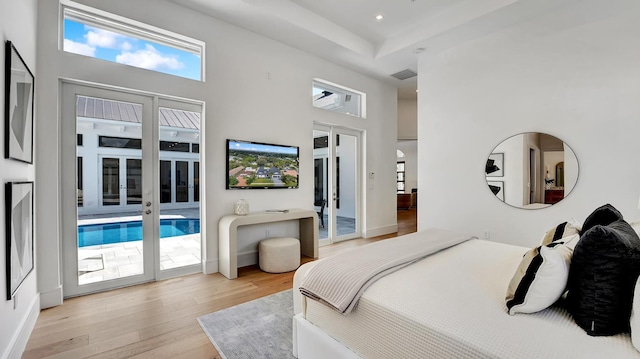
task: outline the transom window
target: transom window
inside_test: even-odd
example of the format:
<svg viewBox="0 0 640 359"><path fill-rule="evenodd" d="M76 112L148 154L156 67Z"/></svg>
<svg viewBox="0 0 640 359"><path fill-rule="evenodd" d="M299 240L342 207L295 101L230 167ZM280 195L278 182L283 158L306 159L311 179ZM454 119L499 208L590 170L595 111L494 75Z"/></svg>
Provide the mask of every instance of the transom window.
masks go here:
<svg viewBox="0 0 640 359"><path fill-rule="evenodd" d="M116 137L106 136L99 136L99 146L102 147L118 148L137 149L142 149L142 144L141 139L131 138Z"/></svg>
<svg viewBox="0 0 640 359"><path fill-rule="evenodd" d="M184 152L190 152L190 144L188 143L182 142L160 141L160 150L163 151Z"/></svg>
<svg viewBox="0 0 640 359"><path fill-rule="evenodd" d="M366 94L343 86L318 79L314 79L312 90L312 102L314 107L358 117L366 118Z"/></svg>
<svg viewBox="0 0 640 359"><path fill-rule="evenodd" d="M69 1L63 1L63 35L62 50L68 52L155 71L195 80L204 81L203 66L204 42L193 39L148 25Z"/></svg>

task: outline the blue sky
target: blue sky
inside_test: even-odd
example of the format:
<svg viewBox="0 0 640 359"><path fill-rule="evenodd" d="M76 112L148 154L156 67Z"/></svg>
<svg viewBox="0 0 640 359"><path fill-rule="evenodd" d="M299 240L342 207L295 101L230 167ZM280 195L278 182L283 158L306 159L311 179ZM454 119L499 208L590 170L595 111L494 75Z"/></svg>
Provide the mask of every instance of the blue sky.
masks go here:
<svg viewBox="0 0 640 359"><path fill-rule="evenodd" d="M242 142L230 141L229 144L230 149L234 149L250 151L270 152L275 153L281 153L288 154L297 155L297 148L295 147L273 146L275 145L259 144L246 142Z"/></svg>
<svg viewBox="0 0 640 359"><path fill-rule="evenodd" d="M95 28L65 18L64 25L64 51L89 56L151 70L197 80L201 80L200 69L200 57L192 53L156 43L119 34L106 30Z"/></svg>

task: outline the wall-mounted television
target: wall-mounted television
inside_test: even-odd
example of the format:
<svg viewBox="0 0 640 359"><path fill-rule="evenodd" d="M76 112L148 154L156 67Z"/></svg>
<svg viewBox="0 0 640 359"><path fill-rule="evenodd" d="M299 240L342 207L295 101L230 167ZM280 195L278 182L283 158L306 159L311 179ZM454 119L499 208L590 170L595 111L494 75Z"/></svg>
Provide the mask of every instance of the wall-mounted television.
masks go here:
<svg viewBox="0 0 640 359"><path fill-rule="evenodd" d="M299 147L239 140L227 139L226 147L227 151L227 172L226 189L265 189L298 188L299 152Z"/></svg>

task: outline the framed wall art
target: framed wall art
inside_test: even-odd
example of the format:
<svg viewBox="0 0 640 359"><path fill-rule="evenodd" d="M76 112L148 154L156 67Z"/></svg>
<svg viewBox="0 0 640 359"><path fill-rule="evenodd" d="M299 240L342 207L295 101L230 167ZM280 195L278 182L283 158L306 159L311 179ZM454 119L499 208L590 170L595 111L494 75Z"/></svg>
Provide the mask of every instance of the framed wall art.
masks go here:
<svg viewBox="0 0 640 359"><path fill-rule="evenodd" d="M491 153L488 158L486 164L485 172L487 177L504 177L504 153Z"/></svg>
<svg viewBox="0 0 640 359"><path fill-rule="evenodd" d="M28 163L33 163L33 134L34 112L34 77L33 75L11 41L6 41L5 50L5 158L9 158Z"/></svg>
<svg viewBox="0 0 640 359"><path fill-rule="evenodd" d="M502 181L487 181L487 183L490 189L494 195L504 202L505 201L504 188L504 182Z"/></svg>
<svg viewBox="0 0 640 359"><path fill-rule="evenodd" d="M11 299L25 279L34 267L33 212L34 214L33 182L9 182L5 184L6 202L6 254L7 296L7 300Z"/></svg>

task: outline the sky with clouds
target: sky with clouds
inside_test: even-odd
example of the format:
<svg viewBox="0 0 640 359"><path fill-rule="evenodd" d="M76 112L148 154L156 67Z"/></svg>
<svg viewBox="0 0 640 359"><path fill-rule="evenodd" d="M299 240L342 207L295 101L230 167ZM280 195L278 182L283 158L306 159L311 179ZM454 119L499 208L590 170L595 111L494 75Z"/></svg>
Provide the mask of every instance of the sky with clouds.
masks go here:
<svg viewBox="0 0 640 359"><path fill-rule="evenodd" d="M197 80L201 80L200 69L200 57L192 53L171 47L93 27L67 19L64 21L64 51L98 58L137 67Z"/></svg>

